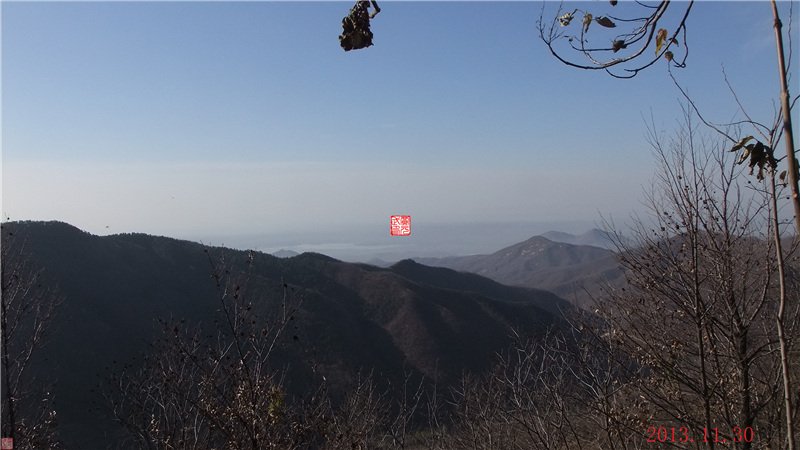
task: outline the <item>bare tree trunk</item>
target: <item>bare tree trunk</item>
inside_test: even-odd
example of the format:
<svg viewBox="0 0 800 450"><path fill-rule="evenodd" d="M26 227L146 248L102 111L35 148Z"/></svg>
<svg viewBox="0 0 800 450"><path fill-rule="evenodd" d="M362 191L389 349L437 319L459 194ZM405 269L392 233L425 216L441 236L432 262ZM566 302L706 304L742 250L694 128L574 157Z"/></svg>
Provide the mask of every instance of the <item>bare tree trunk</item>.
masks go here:
<svg viewBox="0 0 800 450"><path fill-rule="evenodd" d="M777 332L780 346L781 362L781 366L784 389L784 405L786 416L788 450L794 450L794 432L792 420L793 413L791 399L791 388L789 376L787 345L783 327L786 295L786 282L782 246L780 236L777 208L777 196L774 175L774 171L772 171L770 177L772 218L774 237L776 248L777 264L780 287L780 297L779 308L777 316Z"/></svg>
<svg viewBox="0 0 800 450"><path fill-rule="evenodd" d="M775 0L771 1L774 18L774 22L781 86L781 105L783 117L783 127L787 156L788 169L787 170L789 183L791 187L794 210L795 222L798 232L800 232L800 189L798 185L798 163L795 155L786 68L782 35L782 25ZM788 357L783 326L785 303L785 280L783 272L783 264L780 239L777 221L777 206L774 202L775 198L774 174L772 181L773 214L778 260L778 266L781 282L781 292L780 303L777 318L777 328L780 345L787 432L788 450L794 450L794 433L790 382L788 370Z"/></svg>
<svg viewBox="0 0 800 450"><path fill-rule="evenodd" d="M782 23L780 19L775 0L771 0L774 18L774 27L776 35L776 40L780 79L781 85L781 104L783 120L783 129L787 155L788 170L787 170L789 183L791 187L795 218L795 222L798 232L800 232L800 188L798 182L798 165L795 153L793 137L792 124L786 68L782 35Z"/></svg>

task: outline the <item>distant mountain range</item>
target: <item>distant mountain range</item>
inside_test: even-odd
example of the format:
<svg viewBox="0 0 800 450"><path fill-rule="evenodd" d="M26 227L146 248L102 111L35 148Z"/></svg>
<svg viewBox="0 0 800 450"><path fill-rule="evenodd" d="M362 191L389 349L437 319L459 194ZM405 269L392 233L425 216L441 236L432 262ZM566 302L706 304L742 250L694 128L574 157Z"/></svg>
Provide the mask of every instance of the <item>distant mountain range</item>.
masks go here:
<svg viewBox="0 0 800 450"><path fill-rule="evenodd" d="M301 388L310 375L311 362L334 384L348 381L361 369L373 369L382 376L399 377L406 371L432 378L446 387L467 371L480 372L491 366L496 353L509 347L511 327L533 336L558 320L570 304L551 292L523 287L505 286L486 277L403 260L386 269L366 264L346 263L314 252L285 258L253 252L249 297L265 314L280 310L285 282L296 297L304 299L297 317L296 340L288 342L275 364L291 367L288 384ZM155 318L183 318L192 323L211 324L219 306L210 264L222 257L231 268L244 268L251 255L245 251L211 248L192 242L140 234L95 236L61 222L12 222L3 224L3 246L19 246L24 242L24 255L44 270L46 282L57 284L64 299L47 346L40 351L37 368L40 378L57 381L53 389L63 439L70 448L101 448L114 441L118 428L102 414L103 399L95 389L99 380L123 363L129 363L142 354L159 331ZM597 259L602 249L580 247L574 261ZM542 237L523 242L532 249L554 245Z"/></svg>
<svg viewBox="0 0 800 450"><path fill-rule="evenodd" d="M478 274L507 285L530 287L550 291L583 307L590 297L598 294L601 282L618 283L623 280L623 275L611 250L592 245L568 243L564 241L579 242L592 242L609 246L611 242L605 233L599 230L593 230L579 236L552 231L540 236L535 236L523 242L507 247L488 255L476 255L440 258L413 258L422 264Z"/></svg>
<svg viewBox="0 0 800 450"><path fill-rule="evenodd" d="M575 235L557 231L551 231L541 234L540 236L554 242L564 243L574 245L581 245L598 247L612 250L615 249L614 240L608 232L594 228L580 235ZM615 236L616 240L627 241L623 236Z"/></svg>
<svg viewBox="0 0 800 450"><path fill-rule="evenodd" d="M280 250L272 253L272 255L281 258L288 258L296 256L298 256L300 253L290 250L282 249Z"/></svg>

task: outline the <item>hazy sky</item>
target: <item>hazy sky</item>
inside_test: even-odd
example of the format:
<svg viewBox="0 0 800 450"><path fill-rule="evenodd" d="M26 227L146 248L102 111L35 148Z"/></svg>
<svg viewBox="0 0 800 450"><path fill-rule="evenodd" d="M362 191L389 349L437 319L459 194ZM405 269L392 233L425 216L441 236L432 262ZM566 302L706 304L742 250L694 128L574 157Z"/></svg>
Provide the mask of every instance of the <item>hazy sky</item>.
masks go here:
<svg viewBox="0 0 800 450"><path fill-rule="evenodd" d="M643 134L651 111L659 128L672 129L680 115L679 95L662 60L632 80L618 80L598 71L581 71L558 63L538 37L536 27L542 2L379 2L382 11L372 22L375 46L345 53L340 47L341 21L354 2L246 2L242 3L136 2L35 3L2 1L2 212L13 220L62 220L94 233L140 232L186 237L371 229L379 236L388 235L390 214L412 216L412 234L433 225L504 222L592 224L601 213L624 219L635 209L655 167ZM689 21L689 68L674 71L709 118L722 123L735 117L738 108L723 81L721 63L743 103L764 122L771 122L779 91L771 10L768 2L703 2L696 3ZM564 6L623 16L632 3L622 2L614 9L604 0ZM685 3L677 3L664 26L677 21ZM779 2L787 27L790 2ZM559 4L547 2L547 18Z"/></svg>

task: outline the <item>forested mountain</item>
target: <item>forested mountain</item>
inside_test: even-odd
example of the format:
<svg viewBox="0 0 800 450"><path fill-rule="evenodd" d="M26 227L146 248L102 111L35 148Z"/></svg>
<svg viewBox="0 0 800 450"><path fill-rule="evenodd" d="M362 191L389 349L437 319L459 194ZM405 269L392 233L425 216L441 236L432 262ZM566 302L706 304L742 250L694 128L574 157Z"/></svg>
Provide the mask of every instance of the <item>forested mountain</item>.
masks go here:
<svg viewBox="0 0 800 450"><path fill-rule="evenodd" d="M12 257L29 258L31 269L44 271L40 283L56 284L63 300L49 328L49 340L37 355L36 380L55 383L52 389L62 439L71 448L97 448L115 440L119 431L104 414L106 406L97 385L124 364L136 364L162 331L158 319L199 324L212 335L215 320L220 318L220 291L213 275L222 274L219 280L247 288L243 295L263 316L279 315L286 305L298 307L282 348L275 355L275 369L287 367L287 388L302 390L312 381L312 371L323 374L333 386L347 384L361 371L375 370L383 376L398 379L409 373L437 380L445 387L466 372L481 372L489 368L496 354L509 346L512 327L532 336L554 322L569 304L549 292L504 286L485 277L403 261L387 269L343 262L318 254L307 253L285 259L261 253L207 247L197 243L141 234L95 236L61 222L15 222L3 224L3 242Z"/></svg>
<svg viewBox="0 0 800 450"><path fill-rule="evenodd" d="M416 258L415 260L423 264L448 268L459 271L474 273L507 285L520 286L547 290L581 305L585 304L589 296L597 294L601 279L613 283L622 282L622 275L613 252L607 249L589 245L578 245L554 241L543 236L535 236L525 241L505 248L488 255L476 255L440 258ZM550 235L559 238L557 233L551 231ZM559 239L567 239L562 235ZM577 237L560 233L567 236Z"/></svg>
<svg viewBox="0 0 800 450"><path fill-rule="evenodd" d="M549 231L540 235L554 242L558 242L576 245L584 245L604 248L613 250L615 247L614 240L621 240L627 242L624 236L617 236L613 240L608 232L595 228L579 235L555 231Z"/></svg>
<svg viewBox="0 0 800 450"><path fill-rule="evenodd" d="M3 303L11 285L26 287L19 299L37 299L30 295L58 285L60 305L47 327L47 345L36 349L28 372L18 411L48 402L40 422L16 419L29 437L54 427L66 448L146 448L156 442L163 448L227 448L233 442L248 448L467 448L479 441L482 448L503 448L503 444L482 444L487 434L522 448L574 448L573 442L590 442L586 448L607 448L614 435L628 443L645 442L659 428L673 425L675 408L681 407L687 432L702 440L703 417L711 417L722 438L733 442L742 431L776 440L764 448L782 448L777 369L781 364L773 337L778 298L771 265L755 271L772 242L750 237L727 241L722 234L667 235L628 250L619 261L629 272L624 287L608 290L593 315L580 312L555 294L519 286L507 286L480 275L403 260L387 268L343 262L314 252L283 258L257 252L205 247L197 243L141 234L94 236L62 222L3 223ZM517 265L519 277L559 269L573 272L576 278L598 275L597 264L611 257L605 249L568 245L537 237L482 258L498 267ZM786 293L790 306L787 326L793 342L798 328L796 246L787 240ZM691 389L698 381L726 388L708 392L706 415L696 408L699 392ZM11 347L22 349L36 322L27 321L25 326L12 329ZM710 350L695 339L698 334L713 337L715 344ZM705 350L706 369L697 364L695 344ZM585 431L557 428L564 423L588 424ZM729 316L748 318L749 335ZM685 407L667 401L676 395L686 397ZM692 259L684 249L693 244L701 257ZM717 277L722 261L728 261L727 277ZM130 433L108 415L112 409ZM797 348L791 347L788 360L796 361ZM39 271L31 284L18 282ZM737 410L726 417L722 404ZM796 380L797 368L793 361L789 374Z"/></svg>

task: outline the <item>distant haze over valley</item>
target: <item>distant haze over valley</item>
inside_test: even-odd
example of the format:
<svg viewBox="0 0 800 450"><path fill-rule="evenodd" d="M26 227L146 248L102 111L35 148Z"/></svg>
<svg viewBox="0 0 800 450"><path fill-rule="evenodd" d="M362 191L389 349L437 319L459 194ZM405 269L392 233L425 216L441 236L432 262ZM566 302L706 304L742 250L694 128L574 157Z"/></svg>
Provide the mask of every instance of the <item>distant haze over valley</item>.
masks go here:
<svg viewBox="0 0 800 450"><path fill-rule="evenodd" d="M459 224L418 224L412 215L411 236L390 236L388 217L385 226L368 226L332 229L318 232L278 233L262 233L222 236L204 235L172 236L201 242L207 245L216 245L239 249L252 249L272 254L284 250L298 253L311 252L321 253L344 261L378 263L382 261L393 262L408 258L423 257L434 258L492 253L501 248L526 240L533 236L541 235L553 241L582 245L604 246L598 237L602 232L596 229L596 224L591 222L481 223Z"/></svg>

